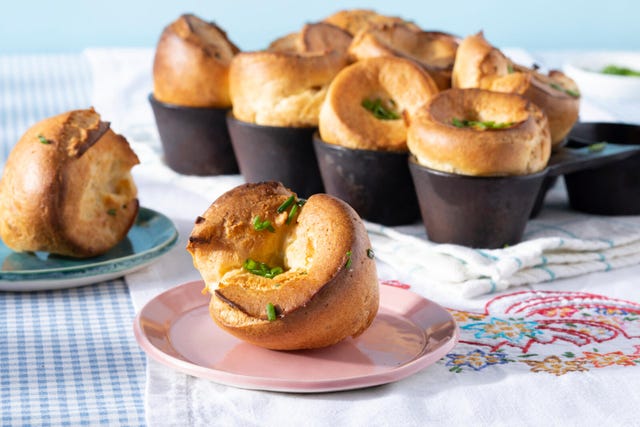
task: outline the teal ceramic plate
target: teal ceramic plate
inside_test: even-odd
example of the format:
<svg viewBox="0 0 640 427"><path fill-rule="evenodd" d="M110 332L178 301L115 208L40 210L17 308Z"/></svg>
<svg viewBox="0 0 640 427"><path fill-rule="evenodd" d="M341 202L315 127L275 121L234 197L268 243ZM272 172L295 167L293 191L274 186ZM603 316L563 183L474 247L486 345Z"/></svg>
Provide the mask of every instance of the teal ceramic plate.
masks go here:
<svg viewBox="0 0 640 427"><path fill-rule="evenodd" d="M141 208L137 217L126 238L108 252L100 256L87 259L77 259L49 254L45 252L27 253L17 253L8 248L0 240L0 290L9 291L30 291L68 288L113 279L146 266L171 249L177 241L178 233L174 225L169 218L151 209Z"/></svg>

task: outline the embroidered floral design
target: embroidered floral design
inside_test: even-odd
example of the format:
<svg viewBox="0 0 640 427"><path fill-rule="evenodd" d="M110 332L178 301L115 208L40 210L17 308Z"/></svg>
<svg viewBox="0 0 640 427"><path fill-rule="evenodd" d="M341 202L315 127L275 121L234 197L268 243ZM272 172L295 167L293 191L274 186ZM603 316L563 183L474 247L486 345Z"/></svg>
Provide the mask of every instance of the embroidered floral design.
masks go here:
<svg viewBox="0 0 640 427"><path fill-rule="evenodd" d="M640 304L593 294L574 292L521 291L496 297L486 304L484 312L449 310L459 324L460 336L458 346L443 359L445 366L455 373L485 371L496 365L508 365L515 368L522 367L532 372L560 375L597 368L627 367L640 365Z"/></svg>
<svg viewBox="0 0 640 427"><path fill-rule="evenodd" d="M610 353L588 352L583 352L584 357L580 359L589 362L597 368L601 368L614 365L625 366L634 366L640 363L640 353L637 349L635 354L625 354L621 351L609 352Z"/></svg>
<svg viewBox="0 0 640 427"><path fill-rule="evenodd" d="M548 317L557 317L561 318L573 316L578 310L574 307L554 307L544 310L539 311L541 316Z"/></svg>
<svg viewBox="0 0 640 427"><path fill-rule="evenodd" d="M563 375L569 372L575 372L588 371L588 369L583 366L585 362L581 360L564 360L557 356L547 356L543 361L529 360L521 361L530 366L532 372L545 372L553 374L557 376Z"/></svg>
<svg viewBox="0 0 640 427"><path fill-rule="evenodd" d="M505 339L511 342L518 342L525 338L532 338L543 333L538 327L538 322L511 319L507 320L496 318L490 318L488 322L481 322L469 324L461 327L463 330L475 331L474 337L478 339L488 338L493 340L498 339Z"/></svg>
<svg viewBox="0 0 640 427"><path fill-rule="evenodd" d="M463 322L475 321L479 321L485 319L486 316L478 314L469 313L469 312L451 310L450 312L455 320L460 323Z"/></svg>
<svg viewBox="0 0 640 427"><path fill-rule="evenodd" d="M629 314L627 311L619 308L613 307L596 307L594 312L608 316L623 316Z"/></svg>
<svg viewBox="0 0 640 427"><path fill-rule="evenodd" d="M445 356L449 359L445 365L451 367L450 371L455 372L462 372L462 367L466 366L478 371L492 365L506 364L511 361L506 358L506 354L498 352L490 353L486 353L479 349L477 349L465 354L459 354L451 353Z"/></svg>

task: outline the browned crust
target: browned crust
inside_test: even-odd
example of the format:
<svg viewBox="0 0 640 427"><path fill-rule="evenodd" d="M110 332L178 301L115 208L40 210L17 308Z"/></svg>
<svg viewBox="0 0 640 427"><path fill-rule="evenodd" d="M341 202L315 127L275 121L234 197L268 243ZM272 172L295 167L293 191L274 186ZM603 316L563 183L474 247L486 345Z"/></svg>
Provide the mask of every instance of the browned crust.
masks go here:
<svg viewBox="0 0 640 427"><path fill-rule="evenodd" d="M233 113L236 118L245 122L274 126L309 127L317 126L319 110L329 85L338 72L348 63L344 53L334 50L329 52L291 53L287 52L244 52L235 56L230 66L230 91L233 103Z"/></svg>
<svg viewBox="0 0 640 427"><path fill-rule="evenodd" d="M496 91L521 94L541 108L548 118L552 142L554 148L562 143L578 118L580 98L569 94L566 90L578 93L578 88L574 81L559 71L553 70L547 75L514 63L499 50L486 41L482 32L465 38L460 44L453 70L452 82L454 88L478 88Z"/></svg>
<svg viewBox="0 0 640 427"><path fill-rule="evenodd" d="M76 257L89 257L103 253L122 240L132 225L138 211L137 193L129 171L139 161L125 139L115 134L93 109L72 111L38 122L27 131L13 149L7 161L0 184L0 235L7 246L17 251L42 251Z"/></svg>
<svg viewBox="0 0 640 427"><path fill-rule="evenodd" d="M211 293L210 312L213 319L223 329L243 340L263 347L286 350L323 347L362 333L371 323L377 312L379 295L375 262L366 255L370 244L363 224L353 209L343 202L329 195L322 194L312 195L300 211L294 223L287 224L283 221L287 214L273 213L292 193L276 182L242 185L220 197L202 216L205 220L196 224L187 248L193 254L194 264L204 278ZM291 268L273 279L266 279L244 272L225 274L239 270L247 257L264 261L281 259L283 255ZM271 220L277 230L273 233L255 231L246 221L256 215ZM265 308L267 302L275 304L278 314L277 321L268 321ZM246 204L254 207L248 212L243 208ZM285 255L275 253L283 250Z"/></svg>
<svg viewBox="0 0 640 427"><path fill-rule="evenodd" d="M396 56L414 61L428 72L440 90L444 90L451 87L451 79L453 66L455 59L458 42L456 36L436 31L417 31L409 28L405 25L396 23L362 31L357 34L350 46L349 53L357 60L374 57L385 56Z"/></svg>
<svg viewBox="0 0 640 427"><path fill-rule="evenodd" d="M400 17L390 16L384 15L370 9L348 9L339 11L325 18L324 22L340 27L354 36L360 32L387 25L400 24L405 26L410 29L418 31L421 30L417 25Z"/></svg>
<svg viewBox="0 0 640 427"><path fill-rule="evenodd" d="M363 59L347 67L338 74L331 84L326 98L321 108L319 127L320 136L325 142L352 148L397 151L406 151L406 126L403 120L380 120L362 106L363 99L392 99L399 114L406 112L411 114L431 99L439 90L429 75L414 62L397 57L389 56Z"/></svg>
<svg viewBox="0 0 640 427"><path fill-rule="evenodd" d="M288 34L272 42L266 50L274 52L295 53L299 54L304 53L322 53L335 50L346 55L352 40L352 36L347 32L340 28L328 23L321 22L315 23L305 24L299 32Z"/></svg>
<svg viewBox="0 0 640 427"><path fill-rule="evenodd" d="M153 67L154 87L153 92L156 99L162 102L184 106L226 108L231 107L228 79L229 66L232 58L239 50L222 29L213 23L208 23L194 15L186 14L181 16L164 29L157 44Z"/></svg>

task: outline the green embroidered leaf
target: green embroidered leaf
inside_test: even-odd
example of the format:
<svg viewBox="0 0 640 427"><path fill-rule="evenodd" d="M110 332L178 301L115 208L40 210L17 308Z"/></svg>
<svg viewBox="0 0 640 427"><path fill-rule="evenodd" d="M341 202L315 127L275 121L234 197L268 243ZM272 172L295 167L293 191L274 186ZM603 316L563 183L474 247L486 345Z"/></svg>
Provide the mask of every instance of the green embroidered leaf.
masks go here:
<svg viewBox="0 0 640 427"><path fill-rule="evenodd" d="M567 358L574 358L575 356L575 354L571 352L568 351L564 353L561 355Z"/></svg>

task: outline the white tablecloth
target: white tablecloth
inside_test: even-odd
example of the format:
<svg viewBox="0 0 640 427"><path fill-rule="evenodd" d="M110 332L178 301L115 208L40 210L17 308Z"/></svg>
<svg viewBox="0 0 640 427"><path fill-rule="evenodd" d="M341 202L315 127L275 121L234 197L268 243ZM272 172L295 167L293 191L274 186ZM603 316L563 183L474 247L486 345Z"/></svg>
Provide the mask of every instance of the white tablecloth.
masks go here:
<svg viewBox="0 0 640 427"><path fill-rule="evenodd" d="M460 326L461 338L459 345L442 360L415 375L395 383L356 391L303 395L239 389L188 376L149 360L145 396L146 417L149 425L271 425L286 426L309 425L597 425L637 425L640 375L640 267L636 266L513 289L473 299L465 298L411 280L411 275L396 266L379 263L380 279L407 283L412 291L434 300L450 309ZM159 292L199 277L184 248L194 220L218 195L242 182L241 177L195 178L176 175L163 165L155 126L146 98L151 89L151 50L90 50L85 53L93 71L94 87L93 105L112 125L115 130L129 138L143 163L134 171L142 205L161 211L173 219L181 233L180 242L163 261L126 277L136 311ZM621 112L608 109L606 105L584 102L582 120L622 120ZM557 187L551 199L555 209L567 210L562 187ZM550 55L549 65L557 66L559 56ZM537 61L544 63L544 54Z"/></svg>

